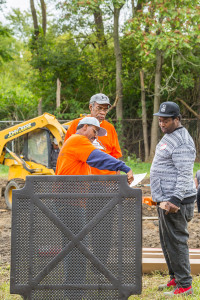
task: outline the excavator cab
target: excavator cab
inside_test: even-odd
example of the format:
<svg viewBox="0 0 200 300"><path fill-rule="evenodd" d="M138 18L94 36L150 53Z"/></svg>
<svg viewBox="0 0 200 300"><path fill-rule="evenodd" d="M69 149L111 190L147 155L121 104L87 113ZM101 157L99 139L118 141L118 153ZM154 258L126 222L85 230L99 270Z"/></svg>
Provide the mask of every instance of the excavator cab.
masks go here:
<svg viewBox="0 0 200 300"><path fill-rule="evenodd" d="M25 161L31 161L46 166L47 168L51 168L51 156L52 142L50 138L50 134L48 130L44 129L38 129L33 132L28 133L24 141L23 157Z"/></svg>
<svg viewBox="0 0 200 300"><path fill-rule="evenodd" d="M53 135L45 128L41 128L28 133L23 136L18 138L14 140L14 145L12 143L12 149L14 147L14 151L15 155L19 157L27 167L27 171L24 166L20 164L16 164L16 160L9 152L9 144L7 148L6 146L7 151L6 156L6 164L9 165L9 174L8 178L9 182L6 186L4 194L6 203L9 208L13 207L12 206L12 190L22 188L25 184L25 179L28 174L26 173L29 172L35 175L37 174L54 175L54 172L51 159L52 147ZM31 166L31 169L28 167Z"/></svg>
<svg viewBox="0 0 200 300"><path fill-rule="evenodd" d="M54 175L55 166L53 166L51 158L52 156L53 144L52 146L53 140L57 142L59 148L61 148L65 136L66 130L58 121L55 116L45 113L43 115L6 129L1 131L0 132L0 163L9 167L8 182L4 190L5 200L8 208L12 209L12 190L21 188L25 185L26 175Z"/></svg>

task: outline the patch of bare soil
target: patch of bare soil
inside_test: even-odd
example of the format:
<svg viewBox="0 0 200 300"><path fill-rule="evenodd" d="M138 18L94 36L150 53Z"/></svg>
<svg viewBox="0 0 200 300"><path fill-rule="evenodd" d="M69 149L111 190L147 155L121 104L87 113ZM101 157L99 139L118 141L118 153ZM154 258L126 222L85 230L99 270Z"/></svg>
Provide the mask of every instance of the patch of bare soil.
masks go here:
<svg viewBox="0 0 200 300"><path fill-rule="evenodd" d="M147 219L150 217L157 217L157 210L156 206L151 206L144 204L143 203L142 211L143 219L142 223L143 231L143 238L142 236L143 243L143 247L147 248L150 247L156 247L161 247L159 239L158 219ZM197 211L197 205L195 205L195 207L194 218L188 223L189 239L189 248L196 249L196 248L200 248L200 215ZM142 183L147 186L141 187L143 191L143 196L150 196L150 188L148 185L149 183L149 179L145 179Z"/></svg>
<svg viewBox="0 0 200 300"><path fill-rule="evenodd" d="M10 263L10 251L11 229L11 211L6 209L5 199L1 195L0 202L0 266L5 265ZM143 218L143 222L142 220L143 226L143 247L160 247L158 227L157 212L155 206L150 206L143 204L142 210ZM200 215L196 210L193 220L189 224L189 234L190 232L189 247L192 248L200 248ZM143 191L143 196L150 196L150 188L148 185L150 180L146 179L141 187ZM6 181L7 180L0 178L0 192L1 192L2 187L6 185Z"/></svg>

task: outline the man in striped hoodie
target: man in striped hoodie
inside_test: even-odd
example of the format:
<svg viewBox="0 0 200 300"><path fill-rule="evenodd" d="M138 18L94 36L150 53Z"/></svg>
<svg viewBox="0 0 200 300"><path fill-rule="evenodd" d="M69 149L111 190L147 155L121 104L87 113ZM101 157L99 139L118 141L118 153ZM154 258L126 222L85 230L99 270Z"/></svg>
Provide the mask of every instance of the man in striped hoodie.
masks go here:
<svg viewBox="0 0 200 300"><path fill-rule="evenodd" d="M193 177L193 167L196 155L195 146L193 140L186 129L181 124L180 108L176 103L168 101L169 102L163 102L160 106L159 112L154 114L158 117L159 125L164 135L157 146L150 173L151 191L153 201L157 202L157 208L159 220L159 229L161 246L163 251L168 268L170 277L170 281L166 284L159 286L160 289L170 287L174 287L173 291L163 293L169 296L193 294L192 283L192 278L190 274L189 251L187 242L189 237L187 227L187 223L192 219L194 211L194 202L196 198L196 192Z"/></svg>

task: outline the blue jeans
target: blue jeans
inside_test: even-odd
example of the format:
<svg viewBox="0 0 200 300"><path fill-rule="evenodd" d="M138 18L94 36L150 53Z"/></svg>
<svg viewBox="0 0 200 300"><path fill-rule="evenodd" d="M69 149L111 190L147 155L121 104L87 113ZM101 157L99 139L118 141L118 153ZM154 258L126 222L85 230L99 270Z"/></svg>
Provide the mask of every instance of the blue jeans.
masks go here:
<svg viewBox="0 0 200 300"><path fill-rule="evenodd" d="M189 204L181 204L180 210L176 213L170 213L166 216L165 211L158 206L157 208L159 220L159 227L160 239L161 245L163 252L168 268L171 279L175 277L178 287L188 288L192 283L192 278L190 274L189 249L187 242L188 242L189 234L187 229L187 225L189 221L193 218L194 212L194 202Z"/></svg>

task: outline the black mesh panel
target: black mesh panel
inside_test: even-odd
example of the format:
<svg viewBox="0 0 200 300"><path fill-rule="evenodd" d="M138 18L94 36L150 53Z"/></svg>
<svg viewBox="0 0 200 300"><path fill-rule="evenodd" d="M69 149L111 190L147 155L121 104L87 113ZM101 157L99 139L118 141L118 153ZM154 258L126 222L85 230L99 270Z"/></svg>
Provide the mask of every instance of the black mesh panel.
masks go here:
<svg viewBox="0 0 200 300"><path fill-rule="evenodd" d="M132 294L141 294L141 190L128 188L126 176L28 176L25 188L13 191L12 232L11 247L12 251L11 260L11 293L20 294L26 299L40 299L101 300L125 300Z"/></svg>

